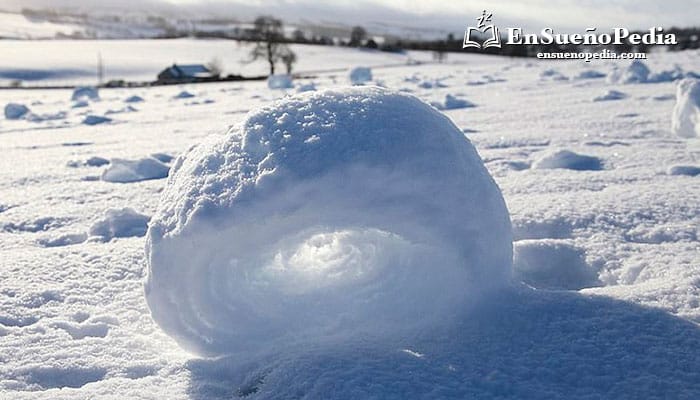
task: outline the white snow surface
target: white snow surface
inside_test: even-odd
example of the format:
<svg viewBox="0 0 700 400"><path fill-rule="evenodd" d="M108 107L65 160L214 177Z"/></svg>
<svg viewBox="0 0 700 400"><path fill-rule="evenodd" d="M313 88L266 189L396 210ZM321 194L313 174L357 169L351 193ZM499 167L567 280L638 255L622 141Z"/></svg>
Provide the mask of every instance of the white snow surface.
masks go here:
<svg viewBox="0 0 700 400"><path fill-rule="evenodd" d="M151 154L176 155L235 134L250 110L269 106L289 93L269 90L264 82L235 82L144 88L100 89L101 101L72 109L71 90L1 90L0 104L25 104L32 112L20 120L0 120L0 399L144 399L431 398L460 399L594 398L635 399L697 398L700 394L700 246L700 176L694 174L700 155L698 137L677 137L671 125L677 82L612 84L603 79L540 79L541 72L555 68L563 77L576 77L591 69L608 75L629 65L623 61L563 62L511 59L471 54L451 54L447 64L406 65L408 59L430 61L431 53L395 55L344 48L296 46L300 71L321 70L311 79L296 79L297 86L313 82L319 92L346 84L350 65L372 66L373 81L430 102L443 101L447 94L472 100L478 107L443 111L469 139L500 188L512 221L515 253L519 253L511 286L473 297L471 306L456 309L452 316L409 335L377 333L388 340L365 340L356 332L341 339L288 347L281 352L238 353L212 360L186 352L152 320L143 289L148 267L143 236L115 237L110 240L88 240L87 231L111 209L131 208L146 216L156 215L168 180L156 179L119 184L100 180L101 171L110 167L85 165L90 158L140 160ZM91 84L95 78L95 54L102 49L107 78L151 78L172 61L202 62L219 53L231 68L250 49L225 41L183 39L168 41L7 41L3 68L25 70L40 66L56 73L42 82ZM323 243L384 244L381 255L392 260L392 249L404 248L386 229L368 227L367 231L335 228L308 243ZM606 168L594 171L532 168L535 161L560 150L598 158ZM651 53L645 62L652 71L698 71L700 52ZM139 111L119 114L113 123L90 126L81 124L86 117L124 108L124 100L136 94L145 100L134 105ZM620 101L594 102L592 98L613 89L628 95ZM263 62L241 66L247 73L265 73ZM537 274L550 270L544 278L558 277L567 285L554 285ZM421 81L441 81L446 87L421 88ZM193 99L172 100L183 89L197 96ZM72 67L86 72L79 76L66 75ZM207 213L200 213L192 220L204 220ZM531 273L522 275L525 260ZM406 225L421 220L410 216Z"/></svg>
<svg viewBox="0 0 700 400"><path fill-rule="evenodd" d="M240 125L185 154L176 162L149 231L147 250L149 269L145 293L155 321L187 349L205 355L277 351L333 341L385 339L448 321L452 314L467 307L480 290L505 284L510 276L511 254L511 225L501 194L471 144L449 119L413 96L374 87L320 91L290 97L250 113Z"/></svg>

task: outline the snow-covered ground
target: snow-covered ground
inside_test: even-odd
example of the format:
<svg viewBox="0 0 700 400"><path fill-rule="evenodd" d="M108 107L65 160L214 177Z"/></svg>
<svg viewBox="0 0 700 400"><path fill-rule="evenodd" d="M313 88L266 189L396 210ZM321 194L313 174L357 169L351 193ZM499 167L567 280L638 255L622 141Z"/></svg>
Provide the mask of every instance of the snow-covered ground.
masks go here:
<svg viewBox="0 0 700 400"><path fill-rule="evenodd" d="M266 75L269 67L263 62L250 63L251 44L232 40L165 39L155 40L61 40L27 41L0 40L0 53L10 55L0 59L0 85L6 86L10 81L21 80L26 86L49 85L97 84L98 57L101 57L104 69L104 80L153 81L162 70L174 63L185 64L206 64L215 59L220 61L224 74L238 74L246 76ZM349 66L380 66L432 61L431 52L410 51L403 53L390 53L373 50L341 47L292 44L291 49L298 54L298 61L293 68L295 73L307 73L322 70L332 70L343 69ZM454 61L465 61L469 59L467 55L451 54L450 59Z"/></svg>
<svg viewBox="0 0 700 400"><path fill-rule="evenodd" d="M213 134L221 134L246 118L246 113L297 90L271 90L265 82L222 83L137 89L100 90L98 99L71 100L71 90L0 90L0 108L10 103L30 109L17 119L0 118L0 384L0 398L22 399L131 398L175 399L260 398L669 398L688 399L700 397L700 183L700 141L674 135L671 124L678 82L610 83L590 70L610 75L627 62L551 62L463 55L444 65L426 64L371 69L373 82L439 106L472 143L501 190L513 222L513 285L479 297L444 323L425 326L408 336L392 335L390 340L317 343L258 358L230 356L213 360L187 354L153 322L144 294L146 220L157 212L166 181L164 171L178 161L171 159ZM202 47L201 58L217 55L206 49L231 42L182 41L134 44L161 52L150 61L127 62L138 57L125 42L114 42L115 55L102 54L117 71L135 71L133 76L150 76L161 66L158 60L187 61L171 58L179 46ZM300 70L393 64L393 56L343 49L300 47ZM652 54L646 63L653 74L679 66L683 73L700 72L700 52ZM97 50L90 42L57 42L64 49L81 49L75 60L63 63L50 53L41 65L83 69ZM25 68L55 41L12 45L13 55L1 65ZM320 90L349 84L349 69L293 82L297 85ZM194 316L221 315L219 311L192 310ZM431 195L451 194L447 188Z"/></svg>

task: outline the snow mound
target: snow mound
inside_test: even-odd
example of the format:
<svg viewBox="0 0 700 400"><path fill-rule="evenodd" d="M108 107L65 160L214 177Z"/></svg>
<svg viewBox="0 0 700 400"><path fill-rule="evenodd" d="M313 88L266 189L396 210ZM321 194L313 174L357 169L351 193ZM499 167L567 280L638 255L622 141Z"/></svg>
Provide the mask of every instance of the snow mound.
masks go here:
<svg viewBox="0 0 700 400"><path fill-rule="evenodd" d="M668 170L668 175L676 175L695 176L700 175L700 166L692 165L673 165Z"/></svg>
<svg viewBox="0 0 700 400"><path fill-rule="evenodd" d="M207 355L247 352L258 354L349 340L386 340L451 320L453 313L466 309L482 292L509 282L512 248L510 218L499 190L470 142L446 116L412 96L373 87L308 92L287 98L252 112L226 135L213 137L177 159L147 234L148 275L145 295L155 321L187 350Z"/></svg>
<svg viewBox="0 0 700 400"><path fill-rule="evenodd" d="M633 83L647 83L650 75L650 70L644 62L637 60L633 60L626 68L620 69L615 69L608 77L608 83L630 84Z"/></svg>
<svg viewBox="0 0 700 400"><path fill-rule="evenodd" d="M418 84L419 87L425 89L444 88L448 87L447 85L443 83L439 80L424 80Z"/></svg>
<svg viewBox="0 0 700 400"><path fill-rule="evenodd" d="M184 99L191 98L195 97L195 95L187 91L182 91L173 97L175 99Z"/></svg>
<svg viewBox="0 0 700 400"><path fill-rule="evenodd" d="M297 92L299 93L311 91L315 91L316 89L316 84L313 82L308 82L310 83L300 84L297 88Z"/></svg>
<svg viewBox="0 0 700 400"><path fill-rule="evenodd" d="M71 101L78 101L93 100L91 101L99 100L99 96L98 89L94 87L87 86L85 87L79 87L75 88L72 94Z"/></svg>
<svg viewBox="0 0 700 400"><path fill-rule="evenodd" d="M537 169L568 169L581 171L586 170L602 170L602 163L599 158L592 156L578 154L567 150L560 150L548 153L534 162L533 167Z"/></svg>
<svg viewBox="0 0 700 400"><path fill-rule="evenodd" d="M620 100L625 98L628 96L624 93L619 91L613 90L609 90L604 95L598 96L593 99L594 102L607 101Z"/></svg>
<svg viewBox="0 0 700 400"><path fill-rule="evenodd" d="M591 69L582 71L577 75L576 74L576 79L597 79L606 77L606 74L596 70L592 70Z"/></svg>
<svg viewBox="0 0 700 400"><path fill-rule="evenodd" d="M676 102L672 116L672 130L677 136L691 138L700 136L700 80L692 79L687 78L678 83L676 93Z"/></svg>
<svg viewBox="0 0 700 400"><path fill-rule="evenodd" d="M268 76L267 82L268 88L273 90L278 89L289 89L294 87L293 80L291 76L286 74L277 74Z"/></svg>
<svg viewBox="0 0 700 400"><path fill-rule="evenodd" d="M568 77L564 75L560 72L558 70L552 69L548 69L546 70L545 70L540 73L540 77L542 80L546 80L563 81L568 80Z"/></svg>
<svg viewBox="0 0 700 400"><path fill-rule="evenodd" d="M561 240L546 239L544 240L530 240L518 241L514 243L514 251L513 272L514 278L539 289L554 289L575 290L599 285L597 272L585 262L585 254L583 250Z"/></svg>
<svg viewBox="0 0 700 400"><path fill-rule="evenodd" d="M113 119L107 117L95 115L87 115L81 123L85 125L92 126L111 122L112 120Z"/></svg>
<svg viewBox="0 0 700 400"><path fill-rule="evenodd" d="M125 183L136 182L146 180L167 178L169 171L169 167L160 161L152 157L147 157L139 160L111 159L110 166L102 173L101 179L104 181L119 183Z"/></svg>
<svg viewBox="0 0 700 400"><path fill-rule="evenodd" d="M137 95L132 95L124 100L124 102L129 103L139 103L144 101L145 100L141 97Z"/></svg>
<svg viewBox="0 0 700 400"><path fill-rule="evenodd" d="M461 98L448 94L447 93L444 103L436 102L432 102L431 105L440 110L449 110L467 108L475 107L477 105L465 99Z"/></svg>
<svg viewBox="0 0 700 400"><path fill-rule="evenodd" d="M368 67L356 67L350 70L349 76L350 82L354 85L362 85L372 80L372 70Z"/></svg>
<svg viewBox="0 0 700 400"><path fill-rule="evenodd" d="M114 238L119 238L139 236L145 236L149 219L146 215L141 214L130 208L122 208L120 209L108 209L101 218L94 222L89 229L88 234L91 240L108 241Z"/></svg>
<svg viewBox="0 0 700 400"><path fill-rule="evenodd" d="M22 104L14 103L7 103L4 109L4 114L6 119L11 120L17 120L22 118L30 112L29 108Z"/></svg>

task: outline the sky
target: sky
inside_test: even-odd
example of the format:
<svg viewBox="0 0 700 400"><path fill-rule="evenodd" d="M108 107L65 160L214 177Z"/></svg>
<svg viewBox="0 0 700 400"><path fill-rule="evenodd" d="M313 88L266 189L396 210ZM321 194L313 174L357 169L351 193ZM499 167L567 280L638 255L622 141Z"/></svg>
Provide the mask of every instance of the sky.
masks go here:
<svg viewBox="0 0 700 400"><path fill-rule="evenodd" d="M645 0L502 0L497 3L489 1L387 0L328 0L324 1L300 0L99 0L0 0L0 8L39 7L70 7L85 10L110 9L122 9L188 16L197 15L208 16L248 18L261 14L268 14L293 22L325 22L349 24L365 24L373 26L387 25L458 32L471 25L484 9L493 13L493 22L500 27L519 27L536 32L548 26L559 32L579 32L588 27L603 29L615 27L643 30L656 26L668 28L672 26L700 26L700 0L673 0L667 1Z"/></svg>

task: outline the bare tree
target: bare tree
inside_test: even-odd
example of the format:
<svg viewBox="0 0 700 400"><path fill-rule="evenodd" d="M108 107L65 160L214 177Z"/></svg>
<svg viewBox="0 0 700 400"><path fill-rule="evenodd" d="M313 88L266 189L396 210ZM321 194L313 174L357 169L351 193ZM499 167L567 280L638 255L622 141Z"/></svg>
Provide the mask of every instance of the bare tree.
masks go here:
<svg viewBox="0 0 700 400"><path fill-rule="evenodd" d="M282 54L281 59L286 68L286 74L291 75L293 67L293 65L297 60L296 54L290 50L288 48L287 51Z"/></svg>
<svg viewBox="0 0 700 400"><path fill-rule="evenodd" d="M275 73L275 64L282 60L282 56L288 52L292 53L284 42L283 29L283 25L281 20L268 16L260 16L254 20L254 36L256 43L250 54L253 61L259 59L264 59L268 62L271 76Z"/></svg>
<svg viewBox="0 0 700 400"><path fill-rule="evenodd" d="M352 46L360 46L365 39L367 35L367 34L366 30L362 27L360 26L356 26L352 28L352 29L350 37L350 41L349 45Z"/></svg>
<svg viewBox="0 0 700 400"><path fill-rule="evenodd" d="M206 65L206 66L212 74L218 77L219 75L220 77L223 72L223 66L221 60L217 57L213 57Z"/></svg>

